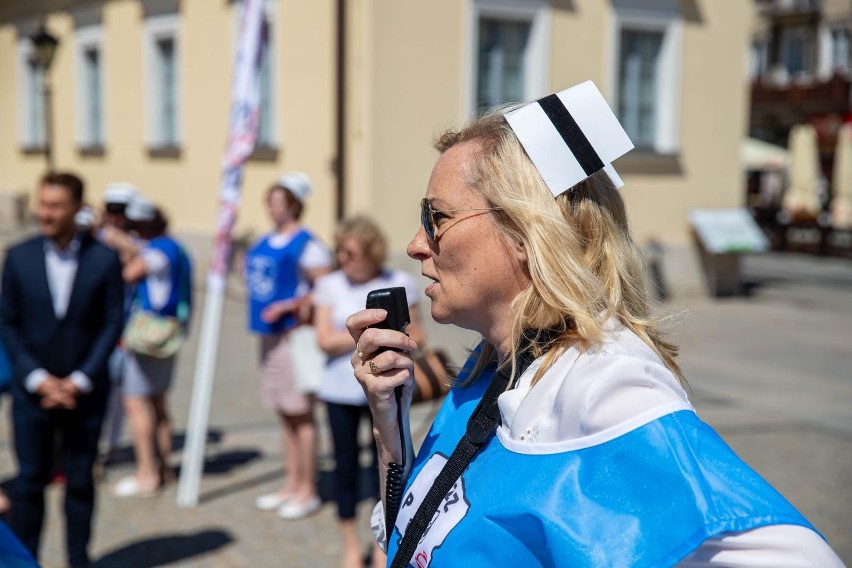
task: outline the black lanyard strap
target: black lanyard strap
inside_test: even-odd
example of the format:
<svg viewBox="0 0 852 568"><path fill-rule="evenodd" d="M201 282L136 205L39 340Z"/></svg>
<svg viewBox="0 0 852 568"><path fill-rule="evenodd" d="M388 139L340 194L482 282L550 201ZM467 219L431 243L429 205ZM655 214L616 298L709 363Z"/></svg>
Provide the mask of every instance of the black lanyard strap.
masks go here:
<svg viewBox="0 0 852 568"><path fill-rule="evenodd" d="M407 527L390 568L405 568L408 564L427 529L436 511L450 490L470 463L477 452L487 443L494 432L500 419L497 401L500 394L506 391L510 381L511 365L505 365L496 372L479 403L467 423L466 431L448 460L444 465ZM532 351L528 349L520 353L517 362L516 377L520 377L533 361ZM388 544L393 533L387 532Z"/></svg>

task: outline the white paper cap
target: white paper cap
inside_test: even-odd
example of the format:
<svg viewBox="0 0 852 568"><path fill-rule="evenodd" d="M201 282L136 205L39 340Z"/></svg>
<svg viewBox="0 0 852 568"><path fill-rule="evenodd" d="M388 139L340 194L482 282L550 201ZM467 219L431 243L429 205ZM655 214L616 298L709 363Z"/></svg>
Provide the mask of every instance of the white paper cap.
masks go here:
<svg viewBox="0 0 852 568"><path fill-rule="evenodd" d="M111 204L122 204L127 205L134 196L139 193L136 187L129 183L121 182L117 183L112 183L107 185L104 195L104 202Z"/></svg>
<svg viewBox="0 0 852 568"><path fill-rule="evenodd" d="M624 184L611 165L612 161L634 148L632 143L603 97L592 81L587 81L576 86L538 100L507 113L506 119L554 196L558 196L597 171L604 169L618 188Z"/></svg>
<svg viewBox="0 0 852 568"><path fill-rule="evenodd" d="M155 205L152 201L140 194L135 194L128 204L125 212L125 216L128 220L137 221L152 221L156 216L156 209Z"/></svg>
<svg viewBox="0 0 852 568"><path fill-rule="evenodd" d="M308 176L302 172L287 172L280 176L277 181L278 185L290 191L300 203L304 203L305 200L312 191L312 185Z"/></svg>

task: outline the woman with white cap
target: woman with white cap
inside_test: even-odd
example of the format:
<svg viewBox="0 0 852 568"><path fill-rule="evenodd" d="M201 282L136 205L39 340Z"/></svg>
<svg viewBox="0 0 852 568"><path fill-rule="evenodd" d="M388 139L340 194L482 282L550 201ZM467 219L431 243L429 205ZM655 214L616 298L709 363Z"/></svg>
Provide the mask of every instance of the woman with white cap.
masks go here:
<svg viewBox="0 0 852 568"><path fill-rule="evenodd" d="M126 209L135 196L140 195L138 189L130 183L123 182L109 183L104 191L104 210L96 234L97 239L118 251L123 263L127 262L137 254L139 249L137 241L127 231Z"/></svg>
<svg viewBox="0 0 852 568"><path fill-rule="evenodd" d="M167 233L168 223L160 210L149 199L137 194L130 201L125 212L129 229L135 231L142 240L141 252L124 266L123 275L126 283L138 283L131 309L131 319L125 332L125 354L122 383L124 403L132 435L137 468L136 473L120 480L113 488L114 495L121 497L143 497L156 495L162 484L174 478L167 461L171 452L172 431L166 403L166 394L173 378L176 356L173 348L166 353L139 350L129 339L128 332L139 312L150 314L158 318L170 318L179 323L178 336L185 334L191 307L191 265L183 247ZM181 337L177 337L173 345L179 345Z"/></svg>
<svg viewBox="0 0 852 568"><path fill-rule="evenodd" d="M316 376L299 376L297 372L298 360L305 353L296 353L290 344L298 327L309 318L310 306L309 292L315 279L331 270L331 257L328 251L300 222L305 200L312 190L309 178L302 172L289 172L280 177L268 190L266 198L267 210L274 225L273 230L253 245L246 256L246 271L250 330L260 336L261 394L263 404L277 413L280 419L286 463L284 485L276 491L257 498L255 504L260 510L275 510L282 519L299 519L318 510L321 503L316 491L315 475L316 434L313 416L314 395L312 391L319 379L321 368L317 365ZM313 349L318 352L314 339Z"/></svg>
<svg viewBox="0 0 852 568"><path fill-rule="evenodd" d="M510 111L499 109L437 139L438 157L421 204L421 226L408 246L408 255L420 261L434 320L477 331L482 337L445 401L412 465L410 442L404 428L411 395L414 341L398 331L368 327L385 319L385 310L362 310L346 322L356 344L352 365L370 404L379 454L385 508L376 508L373 530L386 546L393 566L511 566L656 567L660 566L839 567L843 563L802 515L740 459L697 415L688 398L675 347L664 338L662 320L651 310L641 255L631 235L617 177L609 164L633 146L599 92L589 82Z"/></svg>

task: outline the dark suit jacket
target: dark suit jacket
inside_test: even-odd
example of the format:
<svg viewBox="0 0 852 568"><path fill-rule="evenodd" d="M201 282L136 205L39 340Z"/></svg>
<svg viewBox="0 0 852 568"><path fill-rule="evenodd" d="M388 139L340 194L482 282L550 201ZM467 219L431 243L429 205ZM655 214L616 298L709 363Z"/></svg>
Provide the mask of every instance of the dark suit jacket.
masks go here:
<svg viewBox="0 0 852 568"><path fill-rule="evenodd" d="M0 299L0 333L13 363L12 391L16 398L33 399L25 390L24 380L31 371L41 367L56 377L66 377L76 370L83 371L91 380L94 387L93 393L105 392L108 385L107 361L121 334L123 325L123 299L124 289L119 258L116 252L88 236L83 238L80 245L77 270L66 314L61 320L54 313L46 272L44 237L39 236L21 243L8 250L4 266Z"/></svg>

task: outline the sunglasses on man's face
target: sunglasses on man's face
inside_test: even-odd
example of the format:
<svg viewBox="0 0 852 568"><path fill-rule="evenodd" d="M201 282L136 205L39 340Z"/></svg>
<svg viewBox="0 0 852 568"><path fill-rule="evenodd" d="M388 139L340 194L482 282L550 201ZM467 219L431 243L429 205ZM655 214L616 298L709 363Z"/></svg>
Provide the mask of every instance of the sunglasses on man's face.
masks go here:
<svg viewBox="0 0 852 568"><path fill-rule="evenodd" d="M438 237L438 230L436 217L444 216L445 213L473 211L488 211L501 210L501 207L477 208L449 209L443 210L438 210L433 207L428 199L424 198L420 201L421 215L421 224L429 242L435 242ZM459 222L469 217L457 220Z"/></svg>

